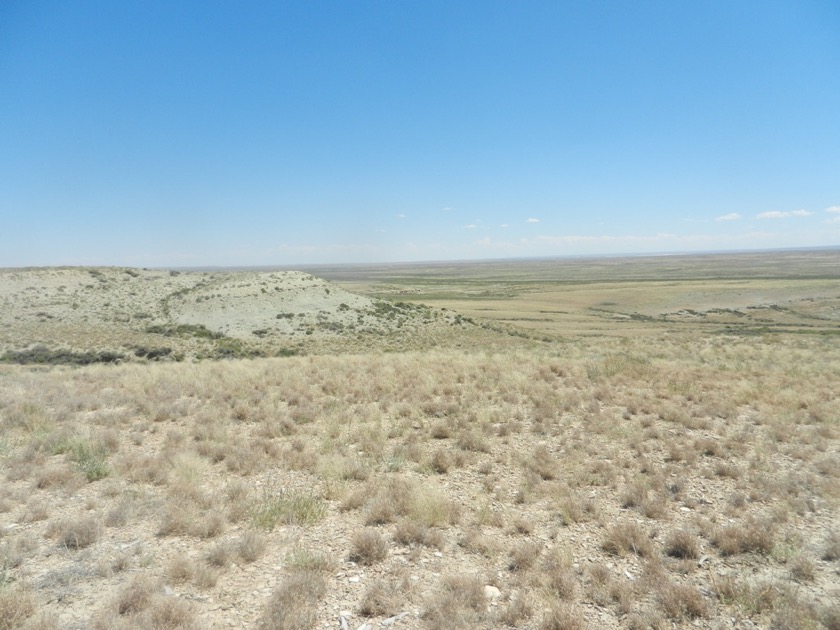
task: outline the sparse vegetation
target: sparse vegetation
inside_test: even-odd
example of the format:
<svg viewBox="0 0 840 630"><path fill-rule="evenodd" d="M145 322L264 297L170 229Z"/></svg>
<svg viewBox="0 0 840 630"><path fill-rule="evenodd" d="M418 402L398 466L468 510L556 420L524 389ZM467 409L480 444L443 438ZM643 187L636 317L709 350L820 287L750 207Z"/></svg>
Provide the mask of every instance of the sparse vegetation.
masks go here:
<svg viewBox="0 0 840 630"><path fill-rule="evenodd" d="M0 627L183 628L222 626L276 628L339 627L340 613L349 627L391 625L422 628L725 627L732 621L761 628L836 628L840 615L825 594L838 590L838 506L840 338L827 332L836 324L836 280L746 276L730 289L729 280L685 279L640 262L633 279L588 284L570 267L564 286L538 277L448 275L369 281L366 299L302 274L292 276L335 303L306 313L291 312L281 271L247 275L54 270L69 317L21 287L14 307L0 312L0 352L66 347L77 353L116 352L120 363L71 362L0 366ZM241 322L195 315L219 312L234 293L266 301L266 312ZM156 301L122 308L121 287L158 292ZM760 317L777 318L765 335L728 335ZM738 303L753 288L782 309ZM691 301L701 291L727 296L719 308ZM793 334L807 323L804 315L819 314L819 334ZM218 362L225 346L249 358ZM50 331L64 320L70 338L59 340ZM110 313L117 307L127 314L118 324ZM661 312L647 304L653 291Z"/></svg>

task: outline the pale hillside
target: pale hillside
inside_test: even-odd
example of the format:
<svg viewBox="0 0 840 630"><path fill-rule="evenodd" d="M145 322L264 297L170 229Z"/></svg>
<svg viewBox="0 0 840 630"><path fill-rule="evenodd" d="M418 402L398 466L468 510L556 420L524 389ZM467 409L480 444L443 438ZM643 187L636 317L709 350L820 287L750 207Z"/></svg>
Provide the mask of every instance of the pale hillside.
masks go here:
<svg viewBox="0 0 840 630"><path fill-rule="evenodd" d="M293 271L189 272L119 268L42 268L0 270L0 356L10 352L26 361L37 345L40 362L75 362L69 353L89 353L76 362L97 362L101 359L215 357L285 354L339 349L401 348L406 342L436 344L434 340L446 338L452 325L463 323L455 314L419 305L395 303L357 295L306 273Z"/></svg>

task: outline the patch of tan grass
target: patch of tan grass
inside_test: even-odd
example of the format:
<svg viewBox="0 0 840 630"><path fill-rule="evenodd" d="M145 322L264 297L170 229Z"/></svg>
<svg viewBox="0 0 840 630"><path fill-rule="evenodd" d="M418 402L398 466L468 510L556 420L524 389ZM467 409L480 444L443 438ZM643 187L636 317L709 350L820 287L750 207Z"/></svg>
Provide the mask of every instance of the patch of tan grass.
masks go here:
<svg viewBox="0 0 840 630"><path fill-rule="evenodd" d="M441 579L437 591L426 600L422 615L427 627L433 630L443 630L447 628L459 628L474 627L485 619L487 605L483 582L473 575L455 574L446 576Z"/></svg>
<svg viewBox="0 0 840 630"><path fill-rule="evenodd" d="M352 545L349 557L350 560L363 565L372 565L380 562L386 558L388 554L388 544L384 537L375 529L366 529L358 532L352 537Z"/></svg>
<svg viewBox="0 0 840 630"><path fill-rule="evenodd" d="M261 630L309 630L317 625L317 606L326 593L326 583L321 575L313 571L295 571L284 579L274 591L257 625Z"/></svg>
<svg viewBox="0 0 840 630"><path fill-rule="evenodd" d="M4 585L0 584L0 630L16 630L23 627L25 621L31 617L35 611L35 605L32 597L29 592L19 588L8 587Z"/></svg>
<svg viewBox="0 0 840 630"><path fill-rule="evenodd" d="M636 523L629 521L620 521L609 527L602 541L601 548L610 555L622 556L629 554L645 557L650 556L653 552L653 545L647 533Z"/></svg>

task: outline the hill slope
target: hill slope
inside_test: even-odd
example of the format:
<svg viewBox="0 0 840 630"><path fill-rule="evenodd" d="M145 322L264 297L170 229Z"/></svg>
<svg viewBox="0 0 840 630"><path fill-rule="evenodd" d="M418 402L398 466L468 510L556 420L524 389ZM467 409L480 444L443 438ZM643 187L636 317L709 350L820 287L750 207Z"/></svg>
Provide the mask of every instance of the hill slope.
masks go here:
<svg viewBox="0 0 840 630"><path fill-rule="evenodd" d="M92 362L99 359L132 356L155 358L192 356L201 357L250 356L257 354L283 354L339 348L346 351L414 342L427 344L444 337L453 323L463 323L456 314L426 307L378 300L356 295L309 274L294 271L190 272L119 268L42 268L0 270L0 351L7 359L37 362ZM68 352L75 352L79 361L65 360ZM38 346L40 354L34 358L32 348Z"/></svg>

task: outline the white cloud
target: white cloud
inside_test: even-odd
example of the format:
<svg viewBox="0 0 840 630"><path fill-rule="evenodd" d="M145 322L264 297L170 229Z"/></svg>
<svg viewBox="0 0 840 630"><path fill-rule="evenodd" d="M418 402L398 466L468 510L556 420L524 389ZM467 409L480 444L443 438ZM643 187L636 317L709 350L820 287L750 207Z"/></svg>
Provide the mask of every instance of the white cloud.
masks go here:
<svg viewBox="0 0 840 630"><path fill-rule="evenodd" d="M840 215L838 215L825 220L823 223L830 224L840 224Z"/></svg>
<svg viewBox="0 0 840 630"><path fill-rule="evenodd" d="M406 218L406 214L402 213L400 213L395 216L400 219L404 219Z"/></svg>
<svg viewBox="0 0 840 630"><path fill-rule="evenodd" d="M527 223L539 223L540 221L540 219L536 218L528 218L527 221Z"/></svg>
<svg viewBox="0 0 840 630"><path fill-rule="evenodd" d="M719 216L714 220L718 222L729 221L733 221L741 219L741 215L738 213L730 213L725 215Z"/></svg>
<svg viewBox="0 0 840 630"><path fill-rule="evenodd" d="M477 225L475 224L470 224L463 226L467 229L473 229L477 228Z"/></svg>
<svg viewBox="0 0 840 630"><path fill-rule="evenodd" d="M762 219L780 219L794 217L803 217L810 216L812 213L806 210L797 210L793 211L774 211L764 212L757 215L757 218Z"/></svg>
<svg viewBox="0 0 840 630"><path fill-rule="evenodd" d="M500 227L501 228L505 229L509 227L509 224L501 224Z"/></svg>
<svg viewBox="0 0 840 630"><path fill-rule="evenodd" d="M833 206L828 208L827 209L826 207L825 212L832 213L836 213L840 214L840 206Z"/></svg>

